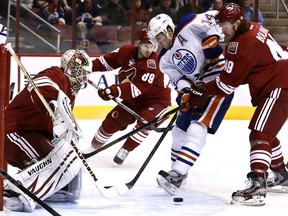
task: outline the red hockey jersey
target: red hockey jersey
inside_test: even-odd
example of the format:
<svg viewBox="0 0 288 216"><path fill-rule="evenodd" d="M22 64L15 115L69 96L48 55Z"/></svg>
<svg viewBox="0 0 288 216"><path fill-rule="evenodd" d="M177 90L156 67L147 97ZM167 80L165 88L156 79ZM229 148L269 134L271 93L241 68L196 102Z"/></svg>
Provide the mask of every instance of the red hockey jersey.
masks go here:
<svg viewBox="0 0 288 216"><path fill-rule="evenodd" d="M211 95L224 95L231 94L240 84L248 84L251 96L253 106L257 106L260 99L267 96L274 88L288 88L288 52L281 47L275 40L269 31L257 23L251 22L249 30L243 34L239 35L236 39L228 44L225 49L226 65L224 71L216 78L216 82L212 81L206 84L207 89Z"/></svg>
<svg viewBox="0 0 288 216"><path fill-rule="evenodd" d="M53 125L52 120L43 104L29 83L13 100L6 108L5 113L5 127L6 133L21 131L35 131L40 132L46 135L50 138L54 137L53 136L53 130L52 132ZM33 79L36 85L48 103L52 100L57 100L58 94L60 88L70 99L73 106L76 97L72 95L70 81L64 73L61 68L57 67L52 67L47 69L46 69L35 76Z"/></svg>
<svg viewBox="0 0 288 216"><path fill-rule="evenodd" d="M141 107L143 103L148 104L157 101L158 103L166 105L170 105L170 88L164 87L164 76L159 69L158 62L158 56L154 51L149 58L145 59L137 59L138 46L126 45L108 54L102 56L93 60L93 71L110 71L115 69L120 68L118 75L119 81L119 86L121 89L121 93L120 98L124 100L128 100L134 103L134 105Z"/></svg>

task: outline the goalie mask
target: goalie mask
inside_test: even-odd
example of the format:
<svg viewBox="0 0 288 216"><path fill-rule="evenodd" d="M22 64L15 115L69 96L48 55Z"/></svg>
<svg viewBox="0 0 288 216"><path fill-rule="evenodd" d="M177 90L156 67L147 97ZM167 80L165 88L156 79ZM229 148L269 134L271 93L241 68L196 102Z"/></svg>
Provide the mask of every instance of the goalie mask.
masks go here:
<svg viewBox="0 0 288 216"><path fill-rule="evenodd" d="M85 84L88 80L88 78L92 72L92 61L85 51L83 50L76 50L72 49L67 51L62 55L61 60L61 68L64 70L64 74L68 77L72 86L72 90L75 95L79 91L83 84Z"/></svg>

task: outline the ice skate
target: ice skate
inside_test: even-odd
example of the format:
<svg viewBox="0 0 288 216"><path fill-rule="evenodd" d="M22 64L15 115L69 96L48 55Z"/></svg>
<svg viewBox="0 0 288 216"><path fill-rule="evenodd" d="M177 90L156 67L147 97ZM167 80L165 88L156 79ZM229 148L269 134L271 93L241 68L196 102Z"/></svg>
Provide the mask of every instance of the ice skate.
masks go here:
<svg viewBox="0 0 288 216"><path fill-rule="evenodd" d="M9 210L14 211L22 212L24 209L24 205L19 198L19 195L21 194L14 193L16 192L4 190L3 195L3 206L4 208Z"/></svg>
<svg viewBox="0 0 288 216"><path fill-rule="evenodd" d="M158 174L157 181L158 185L162 188L168 193L172 195L174 195L179 187L182 185L183 181L183 180L187 178L187 175L182 175L177 172L178 171L172 170L168 172L168 173L162 170L160 170Z"/></svg>
<svg viewBox="0 0 288 216"><path fill-rule="evenodd" d="M36 203L31 198L26 195L22 194L19 194L11 190L4 190L3 193L3 207L7 209L12 211L23 212L32 212L35 208L36 207Z"/></svg>
<svg viewBox="0 0 288 216"><path fill-rule="evenodd" d="M122 149L121 147L115 156L113 160L116 164L121 165L124 161L128 155L129 153L129 151L125 149L122 147Z"/></svg>
<svg viewBox="0 0 288 216"><path fill-rule="evenodd" d="M277 172L273 172L269 173L269 175L267 181L267 192L284 193L288 193L288 172L285 170L284 170Z"/></svg>
<svg viewBox="0 0 288 216"><path fill-rule="evenodd" d="M264 178L258 176L253 172L251 172L247 174L248 181L247 184L246 189L237 191L232 193L232 199L230 203L233 205L236 204L240 205L253 206L261 206L265 205L266 189L266 182Z"/></svg>
<svg viewBox="0 0 288 216"><path fill-rule="evenodd" d="M96 141L95 136L91 142L91 145L85 149L82 150L83 155L84 154L88 154L95 151L99 149L103 146L103 143L100 143Z"/></svg>

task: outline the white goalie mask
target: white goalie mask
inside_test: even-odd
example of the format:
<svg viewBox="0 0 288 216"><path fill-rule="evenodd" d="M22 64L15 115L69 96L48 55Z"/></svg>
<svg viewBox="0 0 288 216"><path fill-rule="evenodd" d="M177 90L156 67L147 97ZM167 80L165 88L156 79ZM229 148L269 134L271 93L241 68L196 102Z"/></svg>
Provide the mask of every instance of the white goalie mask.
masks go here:
<svg viewBox="0 0 288 216"><path fill-rule="evenodd" d="M155 38L159 33L163 33L168 37L169 37L167 29L168 26L171 27L171 28L174 33L175 26L171 18L166 14L159 14L151 19L149 22L148 26L148 30L147 34L153 44L157 45L158 44Z"/></svg>
<svg viewBox="0 0 288 216"><path fill-rule="evenodd" d="M87 82L89 77L92 72L92 61L85 51L83 50L76 50L72 49L67 51L62 55L61 60L61 67L64 71L64 73L69 79L72 85L72 90L76 93L79 91L83 84Z"/></svg>

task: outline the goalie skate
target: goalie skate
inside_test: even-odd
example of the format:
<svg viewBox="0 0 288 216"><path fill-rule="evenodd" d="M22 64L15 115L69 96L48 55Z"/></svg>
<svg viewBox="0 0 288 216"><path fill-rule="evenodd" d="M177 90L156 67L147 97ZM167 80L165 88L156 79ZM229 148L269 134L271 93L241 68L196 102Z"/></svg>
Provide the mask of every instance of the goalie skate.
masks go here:
<svg viewBox="0 0 288 216"><path fill-rule="evenodd" d="M4 208L12 211L23 212L31 212L35 209L36 205L36 203L31 198L24 194L17 193L11 190L4 190L3 193L3 206Z"/></svg>
<svg viewBox="0 0 288 216"><path fill-rule="evenodd" d="M230 203L233 205L237 205L256 206L261 206L265 205L266 189L266 183L264 178L260 177L258 177L255 173L251 172L247 174L248 181L246 189L237 191L232 193L232 199Z"/></svg>
<svg viewBox="0 0 288 216"><path fill-rule="evenodd" d="M19 198L19 194L14 193L16 192L10 191L5 190L3 193L3 206L4 208L12 211L16 211L20 212L24 210L24 205Z"/></svg>
<svg viewBox="0 0 288 216"><path fill-rule="evenodd" d="M267 192L280 193L288 193L288 173L286 170L282 170L284 171L274 172L269 173L269 175L267 181Z"/></svg>
<svg viewBox="0 0 288 216"><path fill-rule="evenodd" d="M187 175L182 175L177 172L173 170L169 171L168 173L162 170L160 170L158 174L157 181L158 185L171 195L175 195L177 191L177 190L181 185L183 181L183 180L187 178Z"/></svg>

